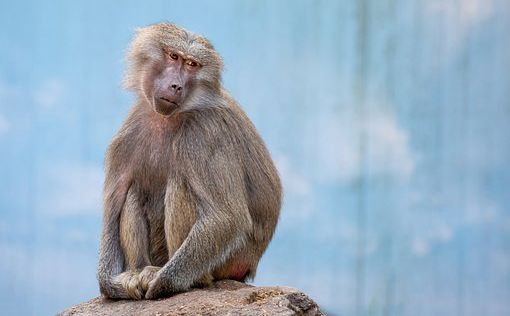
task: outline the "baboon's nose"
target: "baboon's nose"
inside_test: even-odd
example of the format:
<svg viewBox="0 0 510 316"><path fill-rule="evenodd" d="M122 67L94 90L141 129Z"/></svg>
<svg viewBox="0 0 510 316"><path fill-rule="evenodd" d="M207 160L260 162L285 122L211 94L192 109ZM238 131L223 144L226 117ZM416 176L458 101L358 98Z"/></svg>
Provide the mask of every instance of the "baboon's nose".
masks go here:
<svg viewBox="0 0 510 316"><path fill-rule="evenodd" d="M170 86L171 93L172 92L175 94L180 94L182 91L182 86L176 83L172 84Z"/></svg>

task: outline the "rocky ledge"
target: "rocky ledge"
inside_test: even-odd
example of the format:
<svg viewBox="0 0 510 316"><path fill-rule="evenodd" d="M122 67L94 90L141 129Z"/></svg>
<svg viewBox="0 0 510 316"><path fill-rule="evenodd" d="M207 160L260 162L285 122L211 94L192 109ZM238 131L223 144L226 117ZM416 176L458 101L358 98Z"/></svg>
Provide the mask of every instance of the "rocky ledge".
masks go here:
<svg viewBox="0 0 510 316"><path fill-rule="evenodd" d="M230 280L218 281L210 287L177 294L168 298L152 301L147 300L135 301L123 300L117 301L104 299L99 297L72 307L59 314L67 316L90 315L152 315L156 316L179 315L323 315L316 303L305 294L296 289L287 287L257 287Z"/></svg>

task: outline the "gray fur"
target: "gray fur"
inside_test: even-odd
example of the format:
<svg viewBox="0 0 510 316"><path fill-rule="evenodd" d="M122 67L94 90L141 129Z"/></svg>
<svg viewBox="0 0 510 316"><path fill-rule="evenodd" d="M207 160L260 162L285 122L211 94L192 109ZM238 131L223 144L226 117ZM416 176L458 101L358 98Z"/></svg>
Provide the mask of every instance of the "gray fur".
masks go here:
<svg viewBox="0 0 510 316"><path fill-rule="evenodd" d="M106 175L104 191L104 216L98 275L101 293L110 298L153 299L196 286L208 285L212 280L241 275L243 279L254 277L259 260L271 239L277 223L281 202L281 184L276 170L265 146L255 128L242 110L221 85L222 60L207 39L171 24L163 23L140 29L134 39L128 54L128 69L125 80L126 87L136 92L138 99L120 130L114 138L106 154ZM154 111L149 86L154 67L163 61L162 50L166 47L172 47L196 58L202 66L195 77L185 101L173 114L164 116Z"/></svg>

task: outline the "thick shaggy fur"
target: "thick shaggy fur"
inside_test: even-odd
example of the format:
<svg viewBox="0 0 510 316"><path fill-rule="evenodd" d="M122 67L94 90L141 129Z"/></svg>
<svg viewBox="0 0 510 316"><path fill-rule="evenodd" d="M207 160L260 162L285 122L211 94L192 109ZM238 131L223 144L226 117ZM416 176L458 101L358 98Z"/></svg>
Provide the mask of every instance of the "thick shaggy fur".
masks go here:
<svg viewBox="0 0 510 316"><path fill-rule="evenodd" d="M281 186L279 177L264 143L253 125L239 106L221 86L222 60L207 39L171 24L161 23L138 30L128 53L128 68L125 79L125 86L137 94L138 98L126 120L110 145L106 157L106 176L104 190L104 216L98 275L101 293L110 298L152 299L207 284L216 279L232 278L242 280L255 277L258 262L270 242L277 223L281 202ZM202 65L189 86L190 91L184 103L170 116L155 113L150 89L153 73L163 61L165 47L176 49L192 56Z"/></svg>

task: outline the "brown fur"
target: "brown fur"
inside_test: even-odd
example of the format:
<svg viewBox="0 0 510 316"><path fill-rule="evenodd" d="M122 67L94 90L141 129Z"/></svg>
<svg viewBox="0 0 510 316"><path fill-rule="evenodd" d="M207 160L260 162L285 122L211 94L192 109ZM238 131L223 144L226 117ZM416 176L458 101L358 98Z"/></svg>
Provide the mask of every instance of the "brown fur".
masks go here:
<svg viewBox="0 0 510 316"><path fill-rule="evenodd" d="M259 260L270 242L277 223L281 201L281 187L279 177L267 150L256 129L239 106L221 86L222 60L208 40L171 24L163 23L139 29L128 54L129 67L125 79L125 86L138 94L138 100L109 147L106 157L106 175L104 191L104 220L98 274L101 293L110 298L152 299L190 288L209 284L214 280L228 278L243 280L254 277ZM166 116L156 113L153 109L150 89L154 75L163 60L163 49L169 46L195 58L202 65L190 85L190 91L182 105L173 114Z"/></svg>

